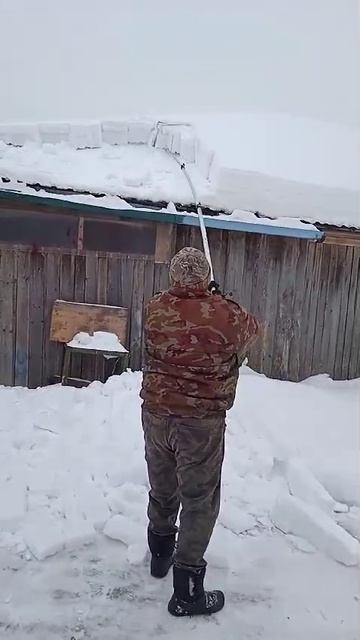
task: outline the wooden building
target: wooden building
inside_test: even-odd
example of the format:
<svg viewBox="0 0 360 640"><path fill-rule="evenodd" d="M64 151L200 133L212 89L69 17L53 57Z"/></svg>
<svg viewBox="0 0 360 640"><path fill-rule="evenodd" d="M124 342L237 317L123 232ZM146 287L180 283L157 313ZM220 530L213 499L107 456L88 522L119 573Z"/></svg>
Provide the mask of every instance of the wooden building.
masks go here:
<svg viewBox="0 0 360 640"><path fill-rule="evenodd" d="M35 386L48 384L60 370L62 353L61 346L49 341L51 309L56 299L124 306L130 309L129 335L130 363L133 369L141 368L143 343L143 309L147 299L168 285L168 263L175 251L186 245L201 246L197 217L193 214L158 210L154 204L132 202L129 208L113 209L96 197L78 202L63 191L48 193L41 188L13 190L4 179L0 197L0 384ZM324 225L315 230L313 226L283 227L280 222L270 225L265 221L244 222L208 211L207 225L216 276L223 291L230 293L259 318L263 327L262 337L251 354L250 366L270 377L298 381L312 375L326 373L336 379L347 379L360 376L360 229L346 229ZM93 362L79 358L74 364L74 373L89 378L100 374Z"/></svg>

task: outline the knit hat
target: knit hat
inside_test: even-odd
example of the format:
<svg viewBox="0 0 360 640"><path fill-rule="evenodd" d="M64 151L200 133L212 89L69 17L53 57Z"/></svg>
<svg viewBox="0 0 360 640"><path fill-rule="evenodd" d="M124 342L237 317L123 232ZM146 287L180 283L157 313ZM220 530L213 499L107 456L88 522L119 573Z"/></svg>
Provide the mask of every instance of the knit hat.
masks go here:
<svg viewBox="0 0 360 640"><path fill-rule="evenodd" d="M203 252L193 247L185 247L175 255L171 262L169 271L170 281L173 286L178 286L182 287L198 285L199 284L206 281L210 276L210 266Z"/></svg>

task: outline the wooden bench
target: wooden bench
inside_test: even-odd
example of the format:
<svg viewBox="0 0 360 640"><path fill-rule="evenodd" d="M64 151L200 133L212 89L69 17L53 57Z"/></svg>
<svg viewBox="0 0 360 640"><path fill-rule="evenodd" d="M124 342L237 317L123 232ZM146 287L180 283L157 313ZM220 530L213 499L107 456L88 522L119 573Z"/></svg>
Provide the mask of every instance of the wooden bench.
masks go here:
<svg viewBox="0 0 360 640"><path fill-rule="evenodd" d="M94 304L70 302L56 299L52 311L50 334L50 340L62 343L64 348L60 378L62 384L66 385L70 381L80 387L88 384L92 381L79 378L69 378L71 359L72 354L92 355L96 357L101 356L106 359L114 360L112 371L109 375L120 374L127 368L129 360L129 351L110 350L106 348L93 348L89 346L74 345L70 344L78 334L82 332L92 337L97 332L104 332L116 336L123 347L127 344L128 324L128 309L120 307Z"/></svg>

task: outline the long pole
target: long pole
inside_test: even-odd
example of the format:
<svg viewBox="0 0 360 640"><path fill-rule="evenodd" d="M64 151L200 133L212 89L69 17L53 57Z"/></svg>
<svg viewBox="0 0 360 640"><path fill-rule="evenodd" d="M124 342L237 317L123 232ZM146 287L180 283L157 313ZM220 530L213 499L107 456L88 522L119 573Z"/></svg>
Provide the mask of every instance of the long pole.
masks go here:
<svg viewBox="0 0 360 640"><path fill-rule="evenodd" d="M199 220L204 252L209 264L210 268L210 275L211 283L215 282L214 281L214 274L208 239L206 227L203 213L202 208L200 202L198 202L195 188L190 176L186 168L185 162L181 161L181 160L178 156L166 149L165 151L175 160L184 174L190 187L194 201L196 205L197 212Z"/></svg>

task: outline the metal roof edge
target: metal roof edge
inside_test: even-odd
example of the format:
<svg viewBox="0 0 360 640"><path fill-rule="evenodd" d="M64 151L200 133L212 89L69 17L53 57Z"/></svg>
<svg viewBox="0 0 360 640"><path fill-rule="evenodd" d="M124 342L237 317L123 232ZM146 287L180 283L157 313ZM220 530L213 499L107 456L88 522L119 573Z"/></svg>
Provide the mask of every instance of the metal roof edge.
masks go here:
<svg viewBox="0 0 360 640"><path fill-rule="evenodd" d="M198 218L195 213L171 212L148 209L131 208L127 209L108 207L104 207L99 204L82 203L67 199L48 197L41 195L25 194L19 191L0 188L0 199L11 198L17 200L23 200L36 204L40 203L65 209L75 209L88 215L112 216L119 218L139 219L167 223L173 223L181 225L198 226ZM210 228L233 231L303 239L315 241L321 241L325 236L324 232L316 228L307 229L303 227L288 227L272 224L248 222L232 219L229 213L229 219L216 216L205 216L206 227Z"/></svg>

